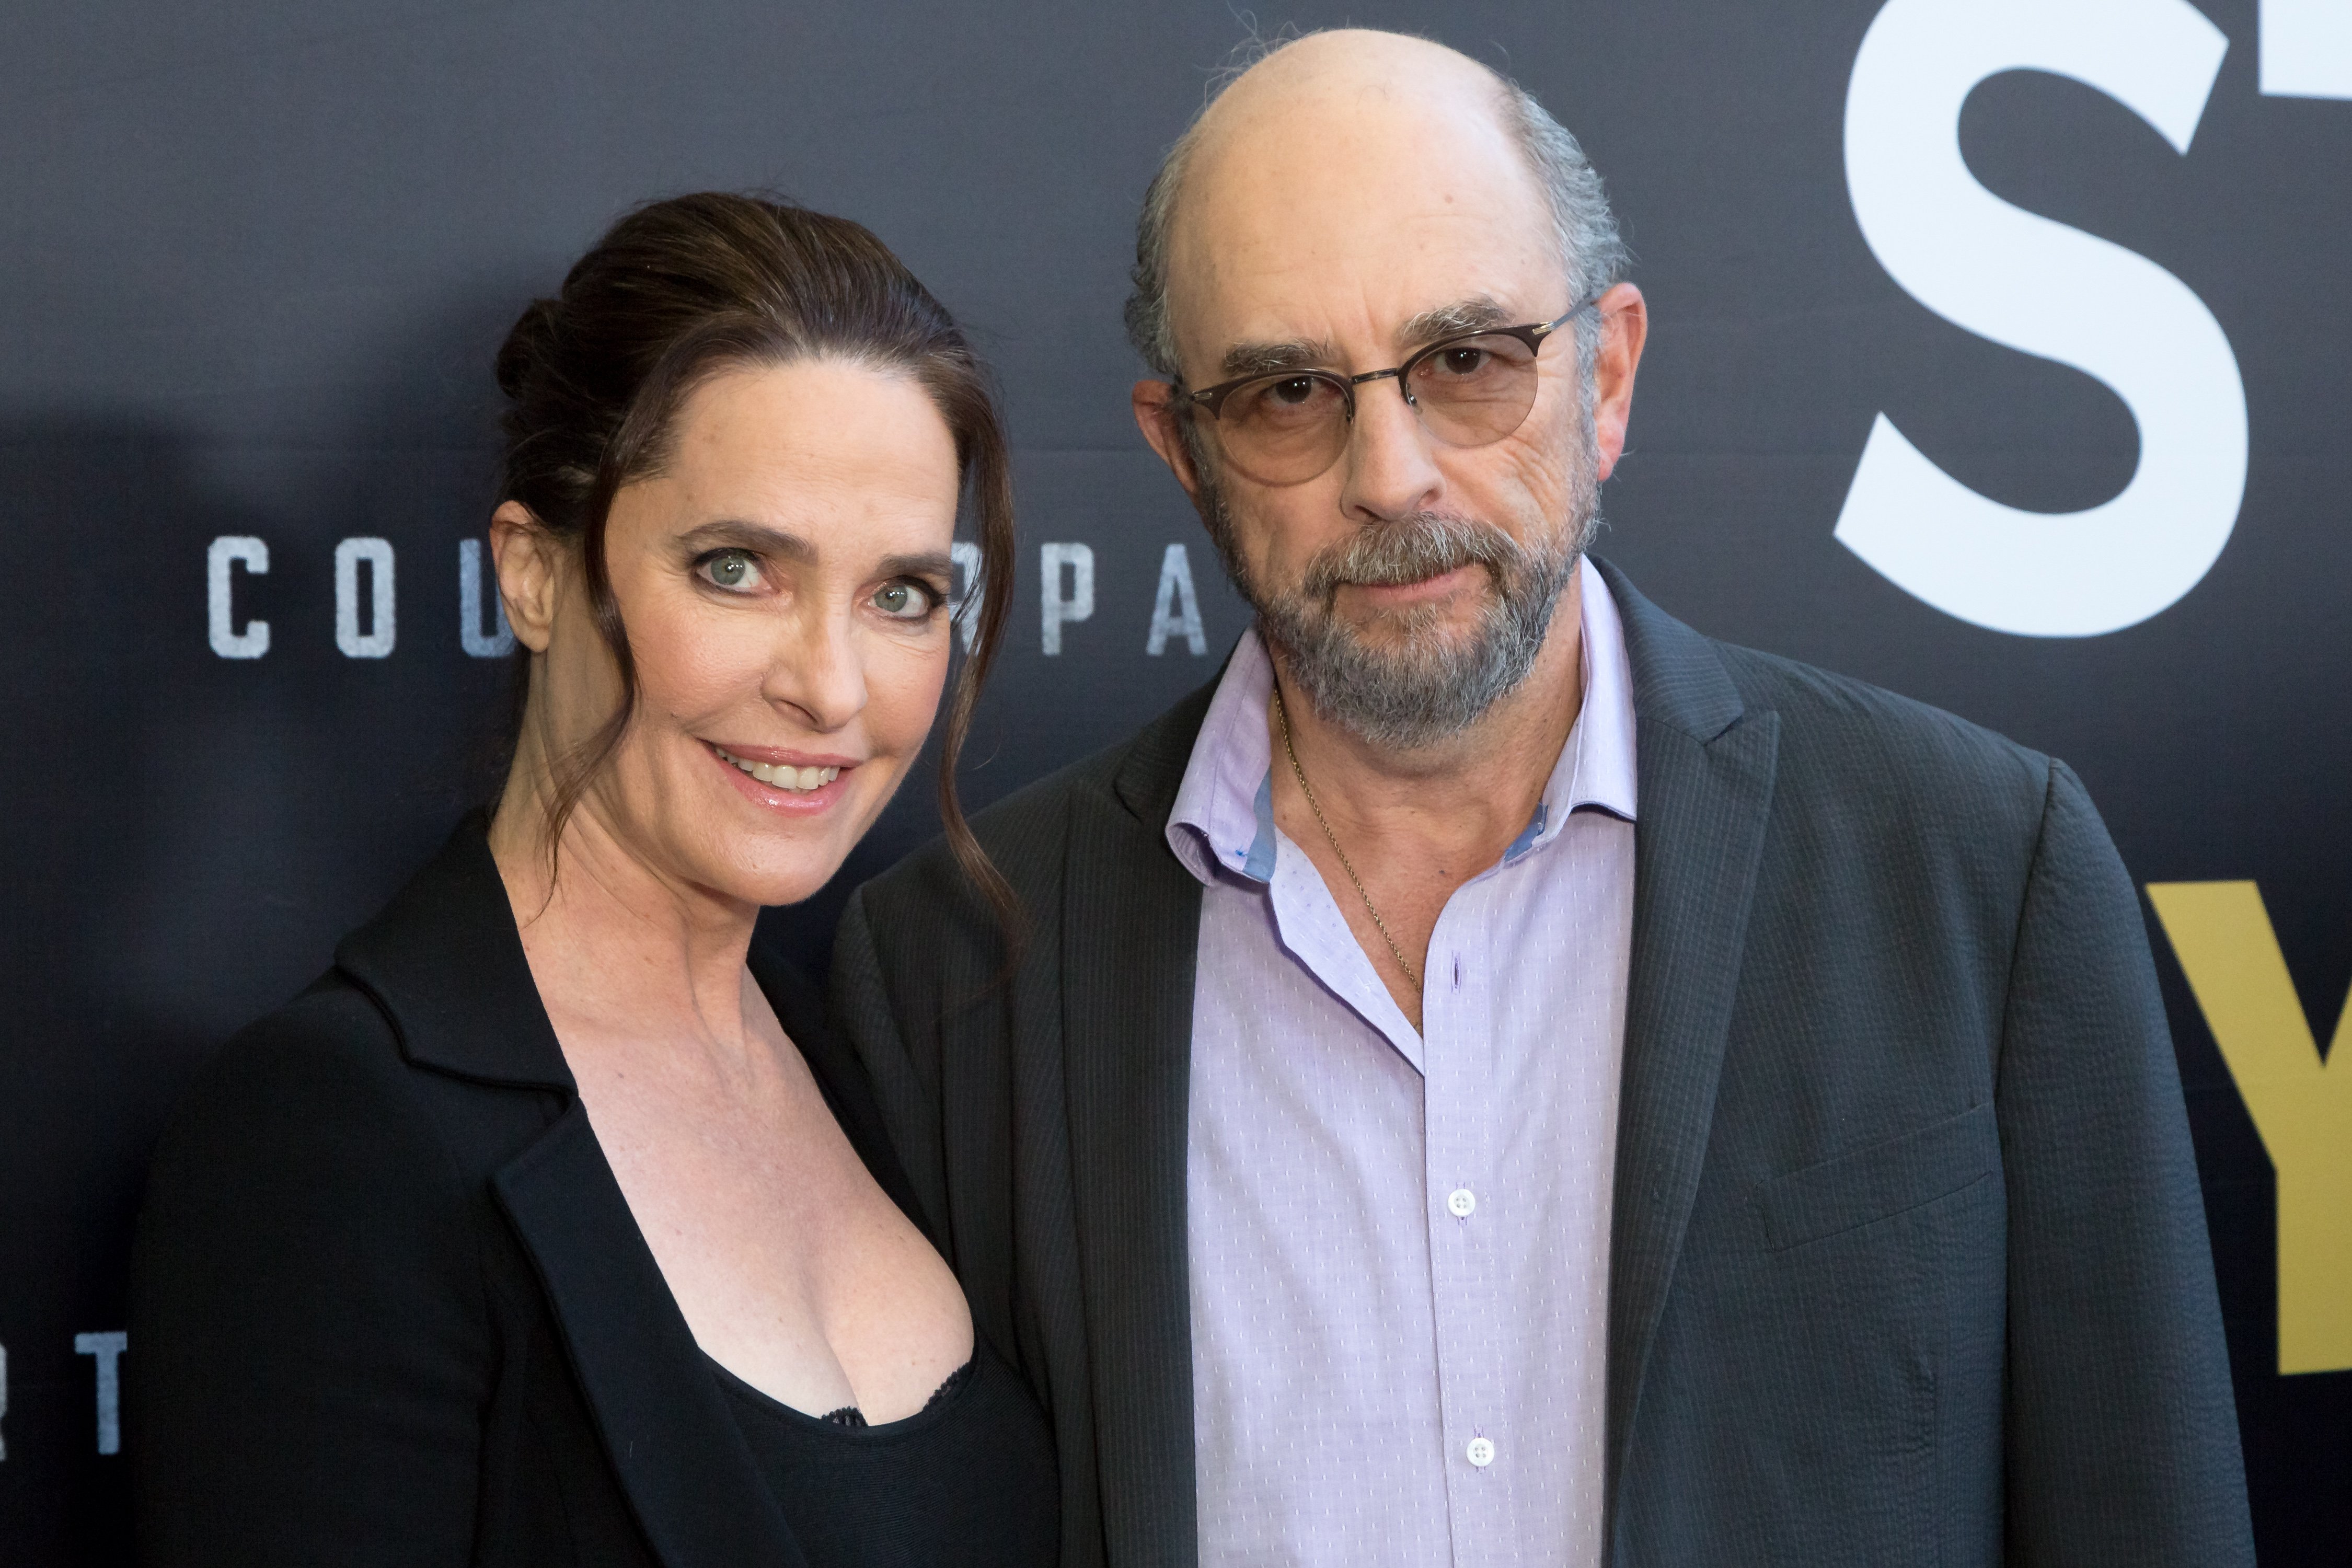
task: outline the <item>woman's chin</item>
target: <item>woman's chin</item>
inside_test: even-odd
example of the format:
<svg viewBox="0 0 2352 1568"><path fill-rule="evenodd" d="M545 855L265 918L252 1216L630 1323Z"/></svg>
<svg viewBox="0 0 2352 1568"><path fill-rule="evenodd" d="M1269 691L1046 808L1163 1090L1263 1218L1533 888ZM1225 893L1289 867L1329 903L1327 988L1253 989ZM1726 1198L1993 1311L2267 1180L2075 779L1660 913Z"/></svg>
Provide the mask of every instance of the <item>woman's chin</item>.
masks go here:
<svg viewBox="0 0 2352 1568"><path fill-rule="evenodd" d="M709 884L725 898L761 907L776 907L801 903L822 890L845 861L849 846L842 846L836 854L832 846L793 845L781 853L738 855L725 858Z"/></svg>
<svg viewBox="0 0 2352 1568"><path fill-rule="evenodd" d="M705 869L696 879L727 898L765 907L796 904L815 895L835 877L880 811L871 794L887 773L883 767L847 769L811 789L793 790L747 777L732 766L717 769L724 782L716 796L697 802L694 815L700 819L677 846Z"/></svg>

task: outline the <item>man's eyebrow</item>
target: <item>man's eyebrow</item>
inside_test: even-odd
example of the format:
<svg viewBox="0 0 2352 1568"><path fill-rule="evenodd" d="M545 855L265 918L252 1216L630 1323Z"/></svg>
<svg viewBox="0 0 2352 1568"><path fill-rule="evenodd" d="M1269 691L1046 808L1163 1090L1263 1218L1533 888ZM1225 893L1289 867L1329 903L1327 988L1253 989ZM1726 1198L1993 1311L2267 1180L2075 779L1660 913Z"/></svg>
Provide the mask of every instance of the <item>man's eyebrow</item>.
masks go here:
<svg viewBox="0 0 2352 1568"><path fill-rule="evenodd" d="M1223 356L1221 366L1223 376L1229 378L1329 366L1335 359L1329 343L1297 340L1280 342L1245 342L1234 345Z"/></svg>
<svg viewBox="0 0 2352 1568"><path fill-rule="evenodd" d="M1480 296L1452 302L1423 312L1407 321L1399 331L1397 342L1407 350L1448 337L1514 323L1510 312L1490 297ZM1227 378L1335 366L1338 355L1328 342L1297 340L1287 342L1239 343L1229 349L1222 360L1221 374Z"/></svg>
<svg viewBox="0 0 2352 1568"><path fill-rule="evenodd" d="M1451 336L1514 324L1509 312L1490 297L1481 296L1449 303L1423 312L1409 320L1400 331L1399 339L1402 345L1416 347Z"/></svg>
<svg viewBox="0 0 2352 1568"><path fill-rule="evenodd" d="M733 547L795 563L813 563L818 555L815 546L802 537L777 528L737 519L719 519L700 525L677 537L680 547L691 552Z"/></svg>

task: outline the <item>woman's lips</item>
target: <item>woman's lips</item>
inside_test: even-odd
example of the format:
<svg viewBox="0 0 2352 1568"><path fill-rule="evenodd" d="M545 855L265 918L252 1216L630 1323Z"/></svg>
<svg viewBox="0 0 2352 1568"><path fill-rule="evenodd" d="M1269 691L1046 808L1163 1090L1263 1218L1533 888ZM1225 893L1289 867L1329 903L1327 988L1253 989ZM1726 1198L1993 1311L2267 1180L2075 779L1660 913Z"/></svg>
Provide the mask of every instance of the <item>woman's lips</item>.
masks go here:
<svg viewBox="0 0 2352 1568"><path fill-rule="evenodd" d="M713 744L710 748L719 758L754 780L779 789L802 793L812 793L834 782L844 770L843 765L795 765L785 762L771 763L742 756Z"/></svg>
<svg viewBox="0 0 2352 1568"><path fill-rule="evenodd" d="M763 748L766 757L705 742L705 749L733 787L748 800L766 810L793 816L825 814L849 793L861 763L849 758L809 757L807 753L783 752Z"/></svg>

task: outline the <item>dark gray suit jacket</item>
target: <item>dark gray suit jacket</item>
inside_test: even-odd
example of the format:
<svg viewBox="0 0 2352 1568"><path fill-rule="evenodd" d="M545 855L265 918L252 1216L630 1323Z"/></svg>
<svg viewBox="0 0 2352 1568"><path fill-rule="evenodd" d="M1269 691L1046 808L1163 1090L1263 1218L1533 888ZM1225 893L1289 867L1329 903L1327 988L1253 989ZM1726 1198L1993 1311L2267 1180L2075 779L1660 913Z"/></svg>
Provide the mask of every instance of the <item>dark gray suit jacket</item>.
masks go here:
<svg viewBox="0 0 2352 1568"><path fill-rule="evenodd" d="M1624 618L1637 709L1637 876L1613 1215L1606 1424L1612 1564L2251 1564L2240 1450L2193 1153L2136 893L2078 780L2063 765L1936 710L1811 668L1706 638L1657 610L1604 565ZM1032 786L977 818L979 833L1033 913L1027 942L1009 974L994 925L936 846L864 888L850 903L835 955L834 1007L867 1068L914 1187L993 1342L1013 1346L1051 1411L1061 1450L1066 1564L1191 1564L1196 1554L1185 1183L1188 1065L1200 888L1165 845L1164 826L1210 695L1200 691L1119 746Z"/></svg>

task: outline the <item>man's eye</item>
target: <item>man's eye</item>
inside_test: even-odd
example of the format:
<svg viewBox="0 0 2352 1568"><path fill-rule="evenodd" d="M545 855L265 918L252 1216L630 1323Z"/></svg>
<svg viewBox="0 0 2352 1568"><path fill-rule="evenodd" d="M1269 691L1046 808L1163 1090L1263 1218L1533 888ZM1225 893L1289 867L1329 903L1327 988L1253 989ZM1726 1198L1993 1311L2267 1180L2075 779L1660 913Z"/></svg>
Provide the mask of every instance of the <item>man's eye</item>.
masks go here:
<svg viewBox="0 0 2352 1568"><path fill-rule="evenodd" d="M730 590L743 591L757 587L761 578L757 560L750 552L738 550L727 550L715 552L699 563L702 575L714 585Z"/></svg>
<svg viewBox="0 0 2352 1568"><path fill-rule="evenodd" d="M935 596L921 585L901 582L886 584L876 593L871 602L887 616L914 621L929 615L934 605Z"/></svg>

